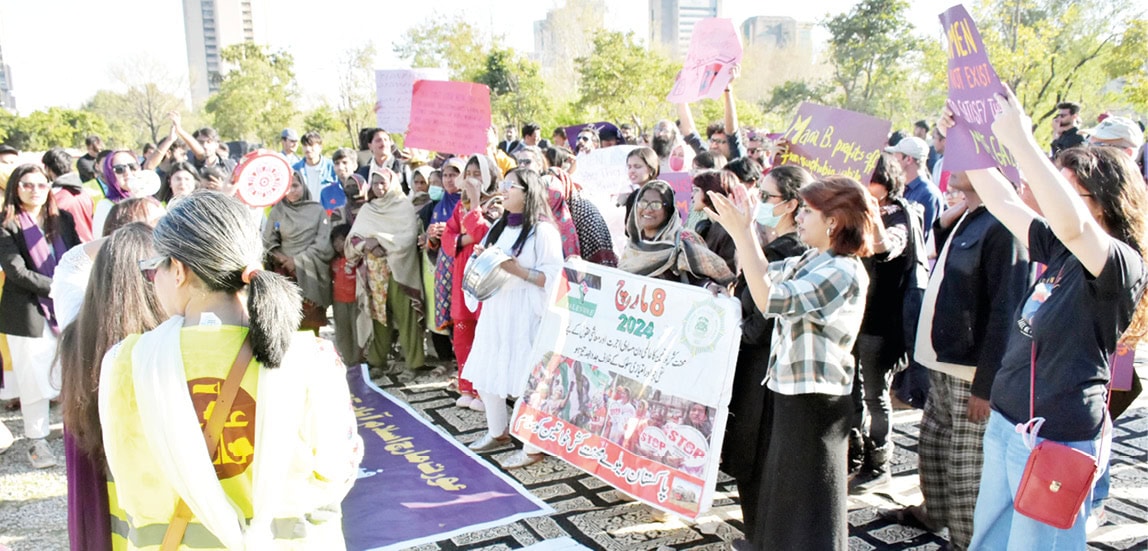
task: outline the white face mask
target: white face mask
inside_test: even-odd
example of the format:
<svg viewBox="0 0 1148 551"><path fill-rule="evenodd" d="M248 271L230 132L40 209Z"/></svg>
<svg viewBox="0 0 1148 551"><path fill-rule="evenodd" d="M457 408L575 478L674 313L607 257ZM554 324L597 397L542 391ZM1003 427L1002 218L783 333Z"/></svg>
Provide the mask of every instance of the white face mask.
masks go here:
<svg viewBox="0 0 1148 551"><path fill-rule="evenodd" d="M784 216L784 214L779 215L775 213L776 205L768 203L758 203L755 215L755 220L763 226L771 228L776 228L779 223Z"/></svg>

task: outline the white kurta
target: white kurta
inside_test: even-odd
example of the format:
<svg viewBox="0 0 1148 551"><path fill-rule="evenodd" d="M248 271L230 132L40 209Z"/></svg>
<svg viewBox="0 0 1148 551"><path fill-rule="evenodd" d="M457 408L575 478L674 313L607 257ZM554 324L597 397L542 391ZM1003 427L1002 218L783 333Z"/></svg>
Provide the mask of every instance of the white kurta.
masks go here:
<svg viewBox="0 0 1148 551"><path fill-rule="evenodd" d="M546 278L546 287L542 288L513 276L496 294L485 301L476 327L474 343L466 367L466 376L480 392L503 396L521 396L526 386L531 366L530 353L546 307L547 298L559 279L563 263L561 238L556 228L550 223L540 223L534 227L534 235L527 239L517 260L522 267L542 272ZM521 231L520 227L506 227L495 244L509 253Z"/></svg>

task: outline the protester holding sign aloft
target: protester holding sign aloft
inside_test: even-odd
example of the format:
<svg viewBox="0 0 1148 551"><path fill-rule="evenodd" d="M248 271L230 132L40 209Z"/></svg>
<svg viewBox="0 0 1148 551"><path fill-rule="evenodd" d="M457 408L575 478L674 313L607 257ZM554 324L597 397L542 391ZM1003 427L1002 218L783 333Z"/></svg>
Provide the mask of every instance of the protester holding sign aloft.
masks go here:
<svg viewBox="0 0 1148 551"><path fill-rule="evenodd" d="M857 181L842 177L829 177L804 186L799 193L805 204L797 218L799 236L811 249L798 257L768 264L753 224L758 200L738 185L729 198L712 192L710 218L724 227L736 243L739 262L756 305L765 315L777 318L773 336L773 355L766 379L774 406L764 477L764 495L758 507L760 528L751 542L755 548L788 549L847 549L848 533L846 510L846 454L852 404L853 359L851 352L861 325L869 279L859 257L870 254L879 215L877 204Z"/></svg>
<svg viewBox="0 0 1148 551"><path fill-rule="evenodd" d="M475 331L474 345L467 361L467 375L485 405L488 433L469 446L474 451L487 451L509 442L509 417L504 402L507 396L521 396L526 386L532 359L530 353L550 293L558 282L563 260L561 238L551 219L547 186L532 169L514 169L500 185L505 213L491 228L475 251L480 253L488 247L497 247L511 257L499 265L513 276L495 295L482 302L482 312ZM527 448L516 454L502 465L506 468L518 468L540 461L544 456Z"/></svg>
<svg viewBox="0 0 1148 551"><path fill-rule="evenodd" d="M993 135L1013 156L1042 212L1037 214L1018 197L1012 184L995 169L970 170L969 179L986 206L1029 250L1032 259L1048 266L1026 303L1020 309L991 392L991 411L984 439L984 466L975 513L972 549L1044 549L1085 547L1085 522L1092 506L1088 499L1076 507L1075 523L1062 530L1015 511L1032 444L1047 440L1085 452L1103 466L1112 435L1106 405L1110 358L1119 342L1133 347L1144 335L1148 311L1143 299L1148 270L1141 255L1147 239L1145 213L1148 203L1143 182L1128 156L1111 148L1074 148L1061 153L1054 167L1031 134L1032 122L1010 90L995 97L1000 109L992 126ZM947 108L943 126L953 127L952 113ZM1016 424L1025 423L1025 434L1018 434ZM1049 493L1048 502L1062 498Z"/></svg>

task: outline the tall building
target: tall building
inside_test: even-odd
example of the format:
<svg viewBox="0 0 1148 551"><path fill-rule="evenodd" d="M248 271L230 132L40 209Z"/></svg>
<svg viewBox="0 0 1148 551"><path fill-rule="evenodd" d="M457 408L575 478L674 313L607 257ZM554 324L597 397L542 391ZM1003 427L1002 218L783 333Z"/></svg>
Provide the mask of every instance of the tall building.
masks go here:
<svg viewBox="0 0 1148 551"><path fill-rule="evenodd" d="M760 45L780 50L791 50L801 63L812 63L814 54L813 35L814 24L799 22L790 17L757 16L746 19L741 26L742 44L747 47Z"/></svg>
<svg viewBox="0 0 1148 551"><path fill-rule="evenodd" d="M531 57L538 62L547 81L570 83L569 90L574 91L577 74L573 61L592 52L594 35L599 30L604 28L607 9L605 0L568 0L562 7L549 10L545 19L534 22L534 51Z"/></svg>
<svg viewBox="0 0 1148 551"><path fill-rule="evenodd" d="M650 46L663 50L673 58L683 58L688 51L692 36L693 27L699 20L714 17L721 17L721 0L650 0Z"/></svg>
<svg viewBox="0 0 1148 551"><path fill-rule="evenodd" d="M16 107L15 98L12 93L13 89L11 71L11 67L4 62L2 49L0 49L0 108L6 109L10 111L15 111Z"/></svg>
<svg viewBox="0 0 1148 551"><path fill-rule="evenodd" d="M205 101L210 94L218 90L220 76L224 69L220 55L223 48L243 42L266 42L266 30L263 26L267 5L266 0L183 0L189 73L193 101L198 105Z"/></svg>

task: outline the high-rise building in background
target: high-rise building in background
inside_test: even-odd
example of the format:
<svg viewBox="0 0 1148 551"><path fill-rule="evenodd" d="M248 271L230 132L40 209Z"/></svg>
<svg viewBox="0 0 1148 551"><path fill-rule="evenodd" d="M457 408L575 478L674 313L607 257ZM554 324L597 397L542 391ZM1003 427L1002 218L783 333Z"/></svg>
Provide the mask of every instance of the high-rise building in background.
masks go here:
<svg viewBox="0 0 1148 551"><path fill-rule="evenodd" d="M780 50L792 50L792 55L797 56L798 63L805 64L812 63L814 55L813 32L815 24L799 22L790 17L762 16L757 16L746 19L741 26L741 36L744 47L759 45Z"/></svg>
<svg viewBox="0 0 1148 551"><path fill-rule="evenodd" d="M16 107L15 98L12 93L13 89L12 81L11 68L4 61L2 49L0 49L0 108L6 109L10 111L15 111Z"/></svg>
<svg viewBox="0 0 1148 551"><path fill-rule="evenodd" d="M224 69L220 55L224 47L244 42L266 42L265 16L266 0L183 0L189 75L193 102L197 105L203 104L210 94L218 90L220 76Z"/></svg>
<svg viewBox="0 0 1148 551"><path fill-rule="evenodd" d="M650 46L662 50L673 58L683 58L688 51L694 25L701 19L721 16L721 0L649 0L650 18Z"/></svg>
<svg viewBox="0 0 1148 551"><path fill-rule="evenodd" d="M547 81L569 83L565 89L572 93L576 88L575 83L578 77L574 64L576 58L592 53L595 31L605 27L606 4L605 0L568 0L563 7L548 10L546 19L534 21L534 51L532 56L539 64Z"/></svg>

